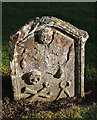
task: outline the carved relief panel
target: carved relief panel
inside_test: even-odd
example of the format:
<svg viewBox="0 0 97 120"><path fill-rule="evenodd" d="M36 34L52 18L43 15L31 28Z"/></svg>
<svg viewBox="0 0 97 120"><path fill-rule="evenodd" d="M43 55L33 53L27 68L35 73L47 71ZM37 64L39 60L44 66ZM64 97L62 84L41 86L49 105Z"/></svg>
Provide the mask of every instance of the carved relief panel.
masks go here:
<svg viewBox="0 0 97 120"><path fill-rule="evenodd" d="M88 35L85 31L85 33L78 29L74 27L70 24L63 21L54 17L44 17L46 16L39 18L38 17L27 24L26 24L18 31L10 37L9 45L10 65L12 72L11 71L12 82L14 90L14 95L15 99L19 99L24 98L28 99L31 101L41 100L44 101L52 101L57 100L61 98L68 97L72 97L76 94L76 90L78 90L79 82L80 80L81 82L81 76L78 80L78 75L80 75L83 73L78 74L79 70L84 69L82 64L82 68L81 66L81 61L85 60L84 59L84 58L81 59L82 55L81 54L81 49L84 45L85 42L80 42L79 44L80 37L81 39L82 34L86 34L85 38L84 39L86 40ZM80 68L78 69L76 68L78 67L80 63ZM78 54L80 57L80 59L77 58ZM82 91L84 91L84 88L82 88ZM80 93L81 95L81 91L80 89Z"/></svg>

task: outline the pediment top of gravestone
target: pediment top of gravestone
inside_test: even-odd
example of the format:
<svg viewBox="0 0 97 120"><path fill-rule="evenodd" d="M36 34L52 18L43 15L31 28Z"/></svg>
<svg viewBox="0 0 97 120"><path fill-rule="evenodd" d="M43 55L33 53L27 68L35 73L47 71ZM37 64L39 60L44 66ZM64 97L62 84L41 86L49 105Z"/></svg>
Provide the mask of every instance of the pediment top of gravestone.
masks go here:
<svg viewBox="0 0 97 120"><path fill-rule="evenodd" d="M24 33L25 34L22 38L21 40L22 42L24 38L25 40L25 37L29 36L35 32L36 31L44 27L44 29L47 25L49 27L53 27L57 29L57 30L61 30L61 32L65 32L66 33L72 37L76 38L77 39L82 39L83 42L87 42L86 41L89 37L88 33L86 31L79 29L68 22L62 20L58 18L51 16L42 16L40 17L36 17L33 19L32 19L29 21L23 26L14 34L10 37L12 37L18 35L16 34L20 34ZM21 32L22 30L22 33Z"/></svg>

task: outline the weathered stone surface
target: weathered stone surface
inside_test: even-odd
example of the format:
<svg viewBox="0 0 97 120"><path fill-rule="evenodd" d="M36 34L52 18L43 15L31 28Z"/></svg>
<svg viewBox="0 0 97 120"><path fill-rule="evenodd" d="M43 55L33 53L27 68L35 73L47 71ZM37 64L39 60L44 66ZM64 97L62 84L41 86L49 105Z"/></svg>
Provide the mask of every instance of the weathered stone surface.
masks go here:
<svg viewBox="0 0 97 120"><path fill-rule="evenodd" d="M28 99L32 101L40 100L45 101L49 101L58 100L59 98L68 97L72 97L75 95L79 96L83 96L84 90L84 49L85 43L88 38L88 35L86 31L83 31L71 25L71 24L54 17L45 16L38 18L38 17L26 24L18 31L14 34L10 36L9 47L10 64L11 70L11 74L12 82L14 90L14 95L15 99L27 98Z"/></svg>

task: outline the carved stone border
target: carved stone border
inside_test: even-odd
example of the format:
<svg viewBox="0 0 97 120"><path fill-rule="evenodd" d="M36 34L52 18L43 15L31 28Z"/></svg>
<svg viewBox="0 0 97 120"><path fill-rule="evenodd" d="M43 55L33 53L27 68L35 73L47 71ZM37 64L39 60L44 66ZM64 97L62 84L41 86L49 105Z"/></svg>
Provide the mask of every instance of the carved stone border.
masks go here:
<svg viewBox="0 0 97 120"><path fill-rule="evenodd" d="M33 20L32 20L26 24L21 28L14 34L10 36L9 47L10 61L11 71L13 68L13 71L11 73L12 81L12 85L13 83L15 93L18 93L18 95L16 94L14 94L14 96L16 99L20 99L21 97L18 98L18 96L22 96L20 95L19 86L19 81L18 70L16 66L14 61L12 61L13 57L16 58L17 58L16 49L17 45L21 42L25 42L27 40L26 38L34 34L34 32L40 29L42 28L40 27L50 26L48 27L53 27L62 31L62 32L67 34L68 36L73 37L75 46L75 95L79 97L83 97L84 95L84 66L85 50L85 46L86 40L87 40L89 36L87 32L79 29L67 22L61 20L57 18L50 16L44 16L42 17L37 17ZM15 77L14 79L13 73L15 71L17 75L17 81ZM17 37L18 34L18 39Z"/></svg>
<svg viewBox="0 0 97 120"><path fill-rule="evenodd" d="M77 42L75 39L75 96L79 97L83 97L84 95L84 71L85 57L85 45L87 39L88 39L88 35L87 38L81 37L80 39L77 39Z"/></svg>

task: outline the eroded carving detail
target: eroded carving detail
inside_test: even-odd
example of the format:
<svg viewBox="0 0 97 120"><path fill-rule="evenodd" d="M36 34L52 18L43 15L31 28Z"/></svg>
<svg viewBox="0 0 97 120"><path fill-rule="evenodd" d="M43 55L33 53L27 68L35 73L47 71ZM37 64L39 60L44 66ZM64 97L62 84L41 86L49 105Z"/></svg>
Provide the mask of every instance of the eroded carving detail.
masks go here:
<svg viewBox="0 0 97 120"><path fill-rule="evenodd" d="M41 100L46 101L50 101L57 100L64 97L68 96L70 97L74 96L75 72L75 39L80 39L84 37L87 37L88 34L84 31L80 30L77 28L66 22L61 20L54 17L44 17L46 16L39 18L37 17L33 22L33 20L27 24L24 25L18 32L11 36L9 44L10 45L9 49L10 59L10 64L12 72L11 74L13 86L14 86L14 95L16 99L26 98L32 101Z"/></svg>

